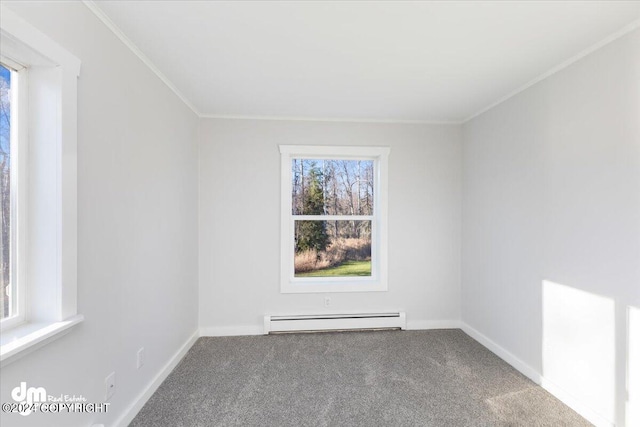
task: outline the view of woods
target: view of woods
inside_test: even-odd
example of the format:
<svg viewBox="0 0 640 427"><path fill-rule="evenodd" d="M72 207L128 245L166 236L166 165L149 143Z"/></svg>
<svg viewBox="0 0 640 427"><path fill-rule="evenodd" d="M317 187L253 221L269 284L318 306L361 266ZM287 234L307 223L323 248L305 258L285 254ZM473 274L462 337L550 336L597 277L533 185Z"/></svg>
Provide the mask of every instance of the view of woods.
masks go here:
<svg viewBox="0 0 640 427"><path fill-rule="evenodd" d="M10 177L11 173L10 152L10 92L11 74L8 69L0 65L0 213L1 217L0 224L1 229L0 234L1 245L0 250L0 319L4 319L10 315L10 306L9 291L11 276L11 187Z"/></svg>
<svg viewBox="0 0 640 427"><path fill-rule="evenodd" d="M374 165L372 160L292 159L292 211L295 223L295 250L294 271L296 277L322 277L371 276L371 253L372 217L374 209ZM307 216L301 220L294 217L302 215ZM343 217L354 216L353 220ZM317 219L308 217L317 215Z"/></svg>

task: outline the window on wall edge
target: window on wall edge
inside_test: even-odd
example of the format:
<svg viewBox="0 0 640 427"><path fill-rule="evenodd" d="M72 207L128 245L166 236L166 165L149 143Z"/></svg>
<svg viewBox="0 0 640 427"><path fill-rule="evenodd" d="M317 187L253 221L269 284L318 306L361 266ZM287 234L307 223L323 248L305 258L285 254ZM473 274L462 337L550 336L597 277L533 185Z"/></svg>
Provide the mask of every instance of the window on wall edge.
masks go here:
<svg viewBox="0 0 640 427"><path fill-rule="evenodd" d="M84 319L77 311L77 83L80 69L79 59L5 6L0 16L0 53L3 112L8 114L2 125L1 151L7 167L2 170L2 224L6 232L2 236L2 296L0 300L0 365L3 366L67 333Z"/></svg>

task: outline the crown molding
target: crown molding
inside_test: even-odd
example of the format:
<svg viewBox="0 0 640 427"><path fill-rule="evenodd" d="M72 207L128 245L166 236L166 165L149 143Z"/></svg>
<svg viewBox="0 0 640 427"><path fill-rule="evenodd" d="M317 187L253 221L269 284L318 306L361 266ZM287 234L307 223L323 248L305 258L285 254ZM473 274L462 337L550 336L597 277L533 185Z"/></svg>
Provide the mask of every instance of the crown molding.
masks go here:
<svg viewBox="0 0 640 427"><path fill-rule="evenodd" d="M362 123L407 124L456 125L460 125L463 121L447 120L414 120L392 119L356 118L314 117L292 116L251 115L209 114L201 113L181 91L159 69L125 34L93 0L82 0L85 6L101 21L153 72L157 75L160 80L178 96L199 118L220 119L247 120L296 121L326 122Z"/></svg>
<svg viewBox="0 0 640 427"><path fill-rule="evenodd" d="M325 117L288 116L252 115L234 115L212 114L201 114L200 118L215 119L240 120L253 120L276 121L295 121L318 122L333 122L356 123L368 123L391 124L414 124L423 125L427 124L432 125L460 125L463 121L451 121L419 120L389 119L361 118L347 118Z"/></svg>
<svg viewBox="0 0 640 427"><path fill-rule="evenodd" d="M201 113L191 102L120 29L93 0L82 0L86 7L92 12L169 88L200 118L240 120L302 121L321 122L371 123L390 124L419 124L442 125L459 125L464 124L490 110L538 83L566 68L590 54L640 27L640 19L635 20L624 27L584 50L557 65L504 96L465 118L460 120L415 120L393 119L318 117L288 116L254 115L213 114Z"/></svg>
<svg viewBox="0 0 640 427"><path fill-rule="evenodd" d="M109 17L93 0L82 0L85 6L115 34L148 68L170 89L175 93L175 95L199 117L201 116L200 112L197 109L187 98L155 65L123 32Z"/></svg>
<svg viewBox="0 0 640 427"><path fill-rule="evenodd" d="M536 84L566 68L590 54L627 34L632 32L640 27L640 18L629 24L584 50L559 64L525 84L517 89L502 97L461 121L462 125L499 105Z"/></svg>

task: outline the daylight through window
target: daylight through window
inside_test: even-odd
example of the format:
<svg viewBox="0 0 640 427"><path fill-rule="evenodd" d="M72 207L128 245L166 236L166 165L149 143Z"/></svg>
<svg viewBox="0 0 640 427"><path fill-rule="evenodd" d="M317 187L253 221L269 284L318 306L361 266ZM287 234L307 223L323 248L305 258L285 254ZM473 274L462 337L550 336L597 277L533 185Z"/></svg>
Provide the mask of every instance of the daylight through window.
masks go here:
<svg viewBox="0 0 640 427"><path fill-rule="evenodd" d="M283 267L283 292L320 292L386 290L386 164L388 149L384 147L341 147L281 146L283 175L282 193L283 203L283 237L282 245Z"/></svg>
<svg viewBox="0 0 640 427"><path fill-rule="evenodd" d="M11 121L14 110L12 106L12 91L16 84L15 74L12 70L0 63L0 209L1 223L0 238L1 242L0 253L0 320L4 320L16 316L17 312L16 296L17 292L12 262L15 256L14 222L12 218L15 194L12 190L13 179L12 174L13 163L11 151L15 151L15 145L12 140L11 131Z"/></svg>
<svg viewBox="0 0 640 427"><path fill-rule="evenodd" d="M294 265L295 277L336 277L371 276L372 223L374 210L374 160L294 159L292 161L292 212L294 220L294 242L295 246Z"/></svg>

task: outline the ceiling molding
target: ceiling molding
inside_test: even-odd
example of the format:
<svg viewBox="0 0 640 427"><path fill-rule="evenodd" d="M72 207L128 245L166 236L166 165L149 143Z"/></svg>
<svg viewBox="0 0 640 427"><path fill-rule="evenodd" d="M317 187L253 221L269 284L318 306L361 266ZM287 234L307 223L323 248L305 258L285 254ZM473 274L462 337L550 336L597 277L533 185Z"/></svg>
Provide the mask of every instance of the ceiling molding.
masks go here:
<svg viewBox="0 0 640 427"><path fill-rule="evenodd" d="M281 121L296 121L319 122L335 122L358 123L400 124L456 125L462 124L462 121L445 121L423 120L384 119L364 118L347 118L325 117L284 116L271 116L249 115L234 115L212 114L201 114L200 118L215 119L248 120Z"/></svg>
<svg viewBox="0 0 640 427"><path fill-rule="evenodd" d="M605 38L595 44L575 55L559 64L503 97L485 107L460 122L463 124L477 117L499 105L511 98L562 70L566 68L590 54L612 42L637 29L640 28L640 18L629 24Z"/></svg>
<svg viewBox="0 0 640 427"><path fill-rule="evenodd" d="M386 119L360 118L305 117L301 116L289 116L233 115L204 114L200 112L191 102L155 65L125 34L93 0L82 0L86 7L93 13L152 71L156 74L165 85L169 88L200 118L220 119L253 120L294 121L331 122L370 123L403 124L460 125L462 121L418 120Z"/></svg>
<svg viewBox="0 0 640 427"><path fill-rule="evenodd" d="M152 71L157 75L160 80L178 96L183 103L188 106L199 118L246 120L300 121L325 122L368 123L405 124L456 125L464 124L490 110L538 83L566 68L597 50L633 31L640 28L640 19L634 21L586 49L564 61L518 88L467 117L459 120L414 120L392 119L357 118L317 117L289 116L249 115L215 114L201 113L192 103L123 32L93 0L82 0L86 7L93 13Z"/></svg>
<svg viewBox="0 0 640 427"><path fill-rule="evenodd" d="M85 6L113 32L144 64L170 89L178 96L183 103L187 106L199 117L201 116L200 112L197 109L181 92L155 65L122 31L93 0L82 0Z"/></svg>

